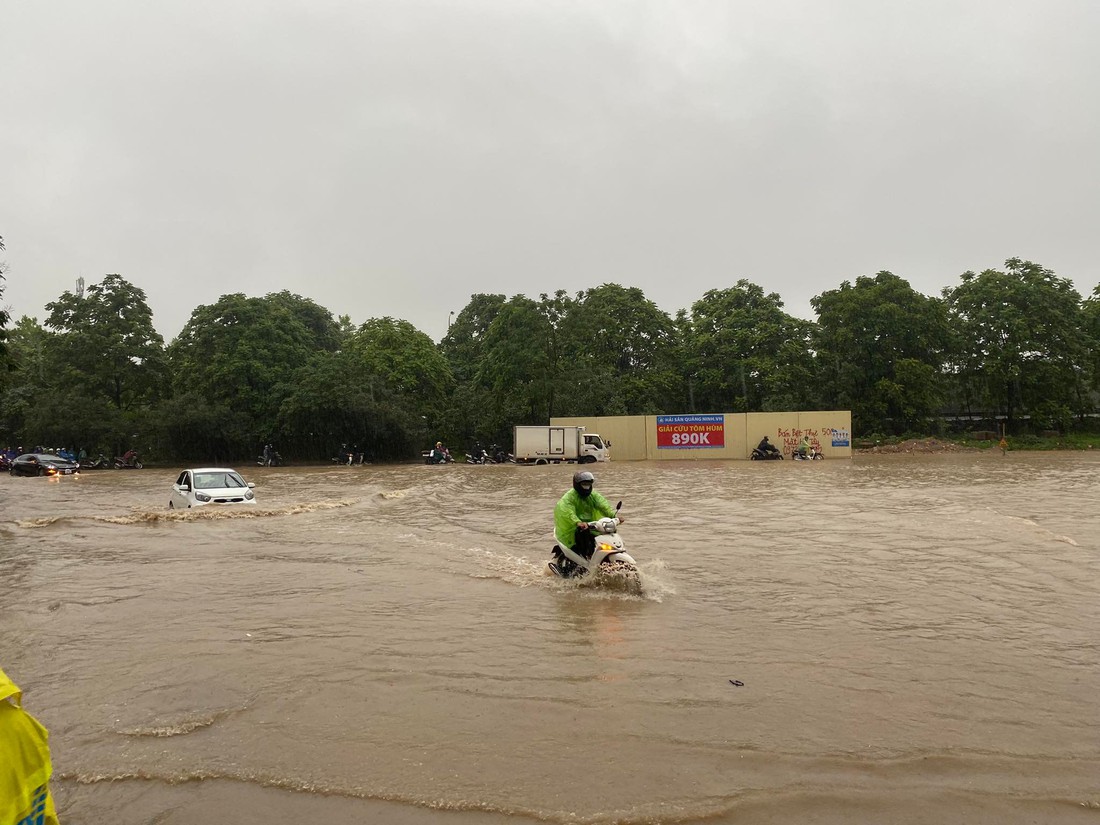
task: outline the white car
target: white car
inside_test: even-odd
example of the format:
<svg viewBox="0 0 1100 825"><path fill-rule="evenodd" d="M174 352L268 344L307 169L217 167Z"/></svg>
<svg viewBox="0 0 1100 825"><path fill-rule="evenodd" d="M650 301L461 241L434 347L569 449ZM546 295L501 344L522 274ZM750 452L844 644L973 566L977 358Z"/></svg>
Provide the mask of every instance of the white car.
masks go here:
<svg viewBox="0 0 1100 825"><path fill-rule="evenodd" d="M234 470L226 468L198 468L183 470L174 485L168 505L170 509L185 509L212 504L255 504L255 495L252 489L255 485L247 482Z"/></svg>

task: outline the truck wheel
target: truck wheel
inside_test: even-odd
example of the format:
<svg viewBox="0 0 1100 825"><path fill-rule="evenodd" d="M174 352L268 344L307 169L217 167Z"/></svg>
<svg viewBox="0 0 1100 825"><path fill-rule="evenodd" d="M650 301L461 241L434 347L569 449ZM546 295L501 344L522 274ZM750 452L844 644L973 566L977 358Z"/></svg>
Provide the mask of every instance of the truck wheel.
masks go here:
<svg viewBox="0 0 1100 825"><path fill-rule="evenodd" d="M536 465L546 465L548 462L544 459L539 458L535 462Z"/></svg>

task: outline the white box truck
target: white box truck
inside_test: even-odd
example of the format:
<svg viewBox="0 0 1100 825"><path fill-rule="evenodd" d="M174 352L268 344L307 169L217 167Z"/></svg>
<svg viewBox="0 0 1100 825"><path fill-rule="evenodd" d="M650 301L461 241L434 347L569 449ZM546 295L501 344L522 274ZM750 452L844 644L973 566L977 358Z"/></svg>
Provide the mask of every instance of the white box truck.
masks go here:
<svg viewBox="0 0 1100 825"><path fill-rule="evenodd" d="M514 428L514 455L516 463L543 464L568 462L587 463L610 460L609 445L605 444L599 434L585 432L584 426L551 426L521 425Z"/></svg>

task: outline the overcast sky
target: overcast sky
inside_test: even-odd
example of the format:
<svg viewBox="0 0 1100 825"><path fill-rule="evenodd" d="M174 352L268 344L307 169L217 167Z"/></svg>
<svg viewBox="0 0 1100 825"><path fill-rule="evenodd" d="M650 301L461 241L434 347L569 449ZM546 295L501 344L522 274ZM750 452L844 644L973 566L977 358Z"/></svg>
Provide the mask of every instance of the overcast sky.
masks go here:
<svg viewBox="0 0 1100 825"><path fill-rule="evenodd" d="M790 313L812 319L811 296L888 268L928 295L955 284L961 272L1001 266L1012 255L1040 262L1089 294L1100 280L1100 3L1096 0L415 0L54 0L5 3L0 32L0 228L9 270L3 299L14 316L45 317L44 307L83 276L89 284L116 272L146 291L158 331L170 341L196 308L232 291L258 296L287 288L359 323L384 314L408 320L437 341L473 293L573 292L608 282L637 287L670 314L743 277L781 295Z"/></svg>

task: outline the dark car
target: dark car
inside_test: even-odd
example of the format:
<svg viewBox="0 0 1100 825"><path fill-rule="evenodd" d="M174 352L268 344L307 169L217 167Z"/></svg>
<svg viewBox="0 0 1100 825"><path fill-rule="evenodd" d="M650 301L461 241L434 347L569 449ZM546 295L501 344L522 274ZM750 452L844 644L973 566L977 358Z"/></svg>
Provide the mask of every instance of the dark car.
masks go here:
<svg viewBox="0 0 1100 825"><path fill-rule="evenodd" d="M80 472L80 466L77 462L69 461L54 454L42 453L32 453L19 456L12 461L9 471L11 475L42 476L72 475Z"/></svg>

